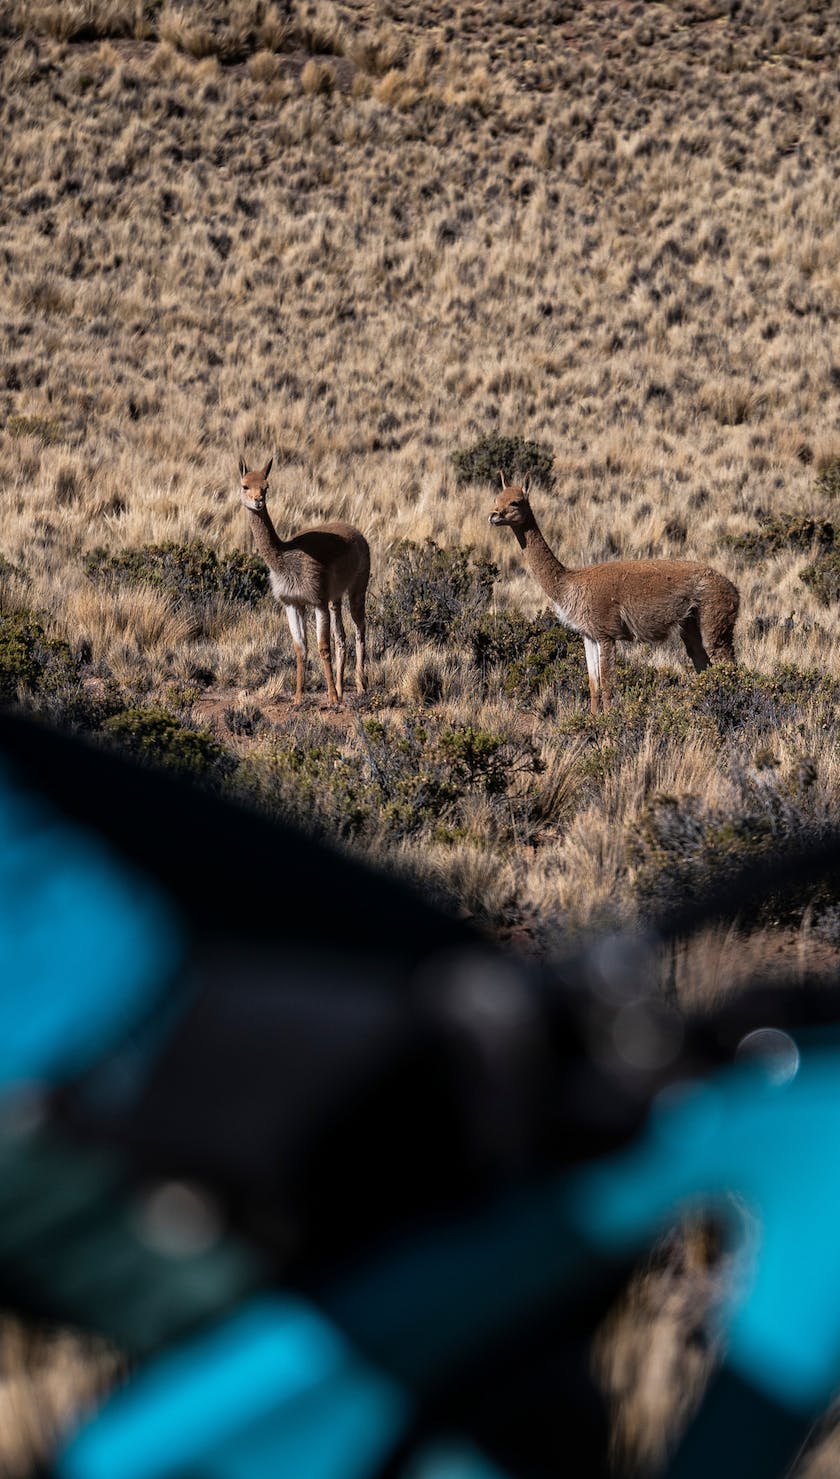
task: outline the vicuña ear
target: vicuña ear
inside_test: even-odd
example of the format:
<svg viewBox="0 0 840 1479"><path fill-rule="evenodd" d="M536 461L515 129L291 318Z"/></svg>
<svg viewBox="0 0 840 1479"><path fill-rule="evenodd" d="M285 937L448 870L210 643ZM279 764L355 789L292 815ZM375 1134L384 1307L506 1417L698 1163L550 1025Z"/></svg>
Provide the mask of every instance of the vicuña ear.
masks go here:
<svg viewBox="0 0 840 1479"><path fill-rule="evenodd" d="M507 484L505 478L504 472L500 471L499 475L501 480L501 485L503 490L507 488Z"/></svg>
<svg viewBox="0 0 840 1479"><path fill-rule="evenodd" d="M267 463L264 468L262 474L263 478L267 479L273 464L273 455Z"/></svg>
<svg viewBox="0 0 840 1479"><path fill-rule="evenodd" d="M527 476L523 481L522 488L522 492L525 497L529 497L530 487L531 485L530 476Z"/></svg>
<svg viewBox="0 0 840 1479"><path fill-rule="evenodd" d="M244 478L247 473L247 466L245 462L244 457L240 456L239 461L239 468L240 476Z"/></svg>

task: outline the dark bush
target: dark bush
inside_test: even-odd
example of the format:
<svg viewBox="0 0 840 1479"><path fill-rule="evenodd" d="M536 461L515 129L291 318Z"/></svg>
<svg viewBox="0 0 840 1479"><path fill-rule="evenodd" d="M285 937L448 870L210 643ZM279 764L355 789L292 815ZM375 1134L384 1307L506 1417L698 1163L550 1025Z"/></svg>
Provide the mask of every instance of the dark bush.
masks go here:
<svg viewBox="0 0 840 1479"><path fill-rule="evenodd" d="M481 439L469 447L455 452L452 458L456 473L456 481L459 486L470 483L482 483L498 489L500 485L499 473L503 472L508 483L522 483L527 476L547 490L553 486L553 451L546 444L529 441L513 436L490 435Z"/></svg>
<svg viewBox="0 0 840 1479"><path fill-rule="evenodd" d="M818 494L832 498L840 498L840 458L833 458L821 467L815 479L815 490Z"/></svg>
<svg viewBox="0 0 840 1479"><path fill-rule="evenodd" d="M229 732L238 736L251 737L270 728L269 722L261 710L253 704L247 703L237 706L230 706L225 708L223 717L227 728Z"/></svg>
<svg viewBox="0 0 840 1479"><path fill-rule="evenodd" d="M372 603L372 616L381 647L406 649L423 639L441 644L457 641L468 634L475 621L487 609L498 567L476 556L466 547L442 548L430 539L423 544L404 542L395 550L388 586Z"/></svg>
<svg viewBox="0 0 840 1479"><path fill-rule="evenodd" d="M813 593L820 604L827 606L840 601L840 547L835 546L820 553L816 559L801 572L801 580Z"/></svg>
<svg viewBox="0 0 840 1479"><path fill-rule="evenodd" d="M734 551L751 559L762 559L772 554L792 549L807 551L817 544L825 548L833 546L835 539L835 530L832 523L807 514L782 513L778 515L761 515L757 527L740 535L724 536L724 543Z"/></svg>
<svg viewBox="0 0 840 1479"><path fill-rule="evenodd" d="M823 824L814 761L803 756L785 772L770 751L759 750L749 770L736 762L732 772L736 793L735 809L704 808L696 796L653 795L628 837L628 856L634 871L634 888L644 911L654 917L722 885L744 867L789 849L806 848L819 837ZM764 898L755 906L754 917L747 922L792 927L799 924L804 909L810 905L823 909L840 902L840 880L834 878L814 888L813 883Z"/></svg>
<svg viewBox="0 0 840 1479"><path fill-rule="evenodd" d="M183 544L169 541L111 553L100 547L93 550L84 559L84 570L92 580L111 586L123 583L145 583L163 591L174 600L199 605L221 598L253 607L261 601L268 591L268 573L263 561L256 556L239 551L220 557L211 546L197 540Z"/></svg>
<svg viewBox="0 0 840 1479"><path fill-rule="evenodd" d="M431 716L408 715L398 724L368 718L358 729L357 742L351 749L325 737L321 727L304 730L293 744L279 740L243 758L231 786L237 796L320 835L346 840L363 835L396 841L419 832L448 842L464 834L459 806L471 793L486 796L498 811L499 827L509 833L519 814L533 829L531 781L545 769L533 743L465 724L442 721Z"/></svg>
<svg viewBox="0 0 840 1479"><path fill-rule="evenodd" d="M310 743L278 741L267 747L253 751L242 760L232 784L232 792L238 798L274 817L293 822L320 838L348 841L370 830L373 823L377 798L360 769L357 756L345 754L334 740L325 738L321 726L317 733L313 730Z"/></svg>
<svg viewBox="0 0 840 1479"><path fill-rule="evenodd" d="M467 724L443 722L409 715L397 726L373 718L365 721L359 734L381 810L381 824L397 839L430 828L433 835L449 839L458 834L457 804L470 792L478 791L489 797L503 799L508 810L515 806L514 793L519 792L522 778L540 775L544 765L531 740L518 740Z"/></svg>
<svg viewBox="0 0 840 1479"><path fill-rule="evenodd" d="M768 676L734 664L714 664L696 677L687 666L680 672L658 669L649 664L619 662L617 666L615 702L612 712L592 718L583 704L558 723L561 734L589 736L598 743L581 767L592 779L601 780L635 749L647 731L667 744L705 737L717 745L726 740L752 744L778 733L782 727L801 721L804 706L814 707L816 722L832 723L840 700L840 681L815 671L783 666Z"/></svg>
<svg viewBox="0 0 840 1479"><path fill-rule="evenodd" d="M783 666L771 675L762 674L737 665L719 662L681 685L681 693L673 692L657 717L655 702L651 705L650 716L661 733L684 736L705 731L719 740L741 735L754 736L777 732L781 727L801 719L803 705L815 702L823 705L827 714L831 715L840 699L840 682L816 671Z"/></svg>
<svg viewBox="0 0 840 1479"><path fill-rule="evenodd" d="M547 612L533 620L511 609L482 615L469 634L473 661L486 681L490 667L498 666L503 669L502 683L505 693L521 702L528 702L545 689L567 690L579 698L588 692L585 675L586 671L580 639L571 638L557 620Z"/></svg>
<svg viewBox="0 0 840 1479"><path fill-rule="evenodd" d="M102 727L102 733L124 752L140 762L164 766L209 784L219 784L232 775L237 766L237 759L209 734L186 726L165 710L157 707L134 707L125 709L106 720Z"/></svg>
<svg viewBox="0 0 840 1479"><path fill-rule="evenodd" d="M112 682L101 684L89 685L81 683L63 684L41 689L31 705L42 718L57 728L68 731L75 731L92 735L100 731L107 720L125 709L126 699L116 683Z"/></svg>
<svg viewBox="0 0 840 1479"><path fill-rule="evenodd" d="M79 666L66 640L47 636L41 621L33 612L23 611L0 613L0 697L12 700L20 690L32 693L54 692L68 685L74 685L78 682Z"/></svg>

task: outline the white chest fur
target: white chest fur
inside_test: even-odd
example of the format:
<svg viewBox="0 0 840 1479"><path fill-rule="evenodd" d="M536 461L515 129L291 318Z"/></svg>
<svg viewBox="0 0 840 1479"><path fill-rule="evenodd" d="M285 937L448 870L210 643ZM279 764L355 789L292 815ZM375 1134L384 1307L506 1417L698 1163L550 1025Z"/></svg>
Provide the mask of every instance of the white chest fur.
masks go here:
<svg viewBox="0 0 840 1479"><path fill-rule="evenodd" d="M567 607L558 602L552 602L553 609L562 625L573 632L581 632L581 627L575 613Z"/></svg>
<svg viewBox="0 0 840 1479"><path fill-rule="evenodd" d="M280 571L274 570L269 570L269 578L273 596L279 602L284 604L297 601L300 596L300 583L296 576L296 572L292 569Z"/></svg>

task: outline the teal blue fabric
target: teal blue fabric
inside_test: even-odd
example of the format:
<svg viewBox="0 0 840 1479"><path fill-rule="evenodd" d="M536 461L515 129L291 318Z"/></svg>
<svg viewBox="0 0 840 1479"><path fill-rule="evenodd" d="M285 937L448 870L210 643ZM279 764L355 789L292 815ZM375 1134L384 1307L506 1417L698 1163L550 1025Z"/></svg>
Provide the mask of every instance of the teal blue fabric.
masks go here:
<svg viewBox="0 0 840 1479"><path fill-rule="evenodd" d="M736 1279L728 1315L727 1359L750 1383L795 1411L816 1412L828 1401L840 1380L840 1051L827 1036L802 1034L797 1037L801 1055L797 1073L789 1082L776 1086L759 1067L736 1065L705 1082L661 1095L644 1136L627 1152L576 1174L569 1187L569 1219L602 1252L644 1245L679 1209L715 1208L746 1233L744 1266Z"/></svg>
<svg viewBox="0 0 840 1479"><path fill-rule="evenodd" d="M114 1152L77 1145L49 1125L25 1134L4 1134L0 1118L0 1262L6 1290L29 1291L50 1317L103 1333L134 1358L145 1356L211 1319L219 1319L264 1282L267 1267L254 1247L231 1236L221 1237L200 1248L181 1247L174 1255L148 1241L136 1199L126 1195L124 1163Z"/></svg>
<svg viewBox="0 0 840 1479"><path fill-rule="evenodd" d="M359 1271L347 1288L330 1292L330 1310L340 1327L363 1334L364 1345L411 1383L423 1386L503 1332L510 1322L539 1310L543 1302L574 1283L590 1249L568 1224L563 1178L555 1177L537 1186L515 1193L441 1228L419 1234L401 1249Z"/></svg>
<svg viewBox="0 0 840 1479"><path fill-rule="evenodd" d="M178 924L165 899L146 880L131 873L96 837L64 821L58 813L20 789L4 765L0 769L0 1087L60 1079L84 1068L139 1022L160 998L178 964L183 949Z"/></svg>
<svg viewBox="0 0 840 1479"><path fill-rule="evenodd" d="M401 1433L410 1415L410 1401L400 1386L368 1364L330 1323L302 1300L267 1295L256 1299L210 1332L174 1349L140 1372L69 1445L56 1468L61 1479L147 1479L190 1472L227 1479L273 1479L286 1475L302 1479L362 1479L382 1460Z"/></svg>
<svg viewBox="0 0 840 1479"><path fill-rule="evenodd" d="M425 1448L410 1460L401 1474L401 1479L504 1479L503 1473L472 1444L454 1441L436 1444Z"/></svg>

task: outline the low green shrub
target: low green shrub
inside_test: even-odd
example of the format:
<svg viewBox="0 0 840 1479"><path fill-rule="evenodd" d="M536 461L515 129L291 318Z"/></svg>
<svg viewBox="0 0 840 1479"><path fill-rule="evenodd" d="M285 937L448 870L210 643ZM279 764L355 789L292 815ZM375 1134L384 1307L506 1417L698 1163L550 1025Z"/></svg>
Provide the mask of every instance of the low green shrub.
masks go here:
<svg viewBox="0 0 840 1479"><path fill-rule="evenodd" d="M478 792L489 798L503 801L514 822L516 806L523 795L523 780L539 775L544 767L532 740L520 740L468 724L437 720L425 715L408 715L397 725L370 718L360 728L360 743L366 757L371 783L378 794L381 823L389 834L398 839L428 829L438 840L451 840L459 835L458 804L470 793Z"/></svg>
<svg viewBox="0 0 840 1479"><path fill-rule="evenodd" d="M716 749L749 751L773 744L780 730L801 724L805 711L817 729L833 727L840 698L840 681L813 671L784 666L771 675L759 674L739 666L716 663L699 675L656 668L652 664L617 664L615 701L611 713L592 716L583 702L558 719L556 733L563 740L583 741L585 748L575 767L579 781L600 790L639 749L641 744L653 742L665 752L694 740L705 741Z"/></svg>
<svg viewBox="0 0 840 1479"><path fill-rule="evenodd" d="M589 694L581 640L570 636L554 617L547 612L533 620L514 610L507 609L497 612L486 612L473 626L469 634L472 661L481 674L486 688L489 671L494 667L502 668L502 686L507 696L527 704L545 689L565 690L580 698Z"/></svg>
<svg viewBox="0 0 840 1479"><path fill-rule="evenodd" d="M554 484L553 469L554 453L547 444L529 441L517 436L487 435L468 447L454 452L452 458L456 474L456 483L460 486L470 483L486 484L498 489L500 485L500 472L504 473L506 480L511 483L521 483L529 477L548 491Z"/></svg>
<svg viewBox="0 0 840 1479"><path fill-rule="evenodd" d="M840 700L840 682L813 669L803 670L785 664L770 675L757 673L738 665L716 663L697 676L693 686L691 705L694 714L701 720L710 720L717 735L723 738L740 732L761 733L772 732L801 718L803 705L816 703L824 709L827 716L833 715Z"/></svg>
<svg viewBox="0 0 840 1479"><path fill-rule="evenodd" d="M676 797L660 793L650 798L640 819L629 829L628 856L633 872L633 888L644 914L655 917L722 886L743 868L787 850L806 848L824 831L825 821L814 760L804 755L784 769L770 750L758 749L749 768L736 761L731 768L735 792L735 808L705 807L696 796ZM828 908L840 902L840 879L824 879L816 890L812 883L769 896L755 906L750 922L796 927L806 907Z"/></svg>
<svg viewBox="0 0 840 1479"><path fill-rule="evenodd" d="M826 606L840 602L840 546L836 545L821 552L816 559L801 572L800 579L812 592L821 605Z"/></svg>
<svg viewBox="0 0 840 1479"><path fill-rule="evenodd" d="M15 698L20 691L36 694L54 692L78 682L79 664L65 639L48 636L39 617L30 610L0 612L0 697L7 700Z"/></svg>
<svg viewBox="0 0 840 1479"><path fill-rule="evenodd" d="M342 750L334 739L326 738L322 727L317 735L313 732L308 742L278 739L254 749L243 758L229 789L236 798L283 821L294 823L313 835L330 840L350 841L372 830L375 820L376 796L360 769L357 757Z"/></svg>
<svg viewBox="0 0 840 1479"><path fill-rule="evenodd" d="M231 776L237 767L237 759L208 733L188 727L164 709L155 707L133 707L124 709L106 720L102 726L102 734L118 748L139 762L163 766L208 784L219 785Z"/></svg>
<svg viewBox="0 0 840 1479"><path fill-rule="evenodd" d="M252 607L257 605L267 594L269 586L267 569L259 557L239 551L220 557L211 546L198 540L182 544L169 541L158 544L148 544L114 553L98 547L84 556L85 573L97 583L112 586L125 582L136 584L144 583L161 590L175 601L201 605L219 598Z"/></svg>
<svg viewBox="0 0 840 1479"><path fill-rule="evenodd" d="M474 555L469 547L442 548L430 539L421 544L407 541L397 546L392 559L390 576L387 586L371 603L372 620L381 648L406 650L422 640L443 644L456 641L468 633L489 604L497 569L494 564Z"/></svg>
<svg viewBox="0 0 840 1479"><path fill-rule="evenodd" d="M840 498L840 457L835 457L826 462L820 469L815 479L814 486L816 494L831 498Z"/></svg>
<svg viewBox="0 0 840 1479"><path fill-rule="evenodd" d="M777 515L760 515L757 527L740 535L725 535L723 542L735 552L752 560L764 559L770 555L792 549L810 551L816 543L824 548L833 547L835 540L835 529L832 523L807 514L782 513Z"/></svg>
<svg viewBox="0 0 840 1479"><path fill-rule="evenodd" d="M460 809L469 796L485 797L497 819L499 833L508 836L520 813L530 836L534 829L532 783L545 768L533 741L517 739L471 725L414 713L395 724L368 717L345 743L324 736L323 728L301 729L294 741L278 738L255 749L242 760L231 787L236 796L319 835L346 841L361 836L395 843L418 834L447 843L464 837L467 828Z"/></svg>

